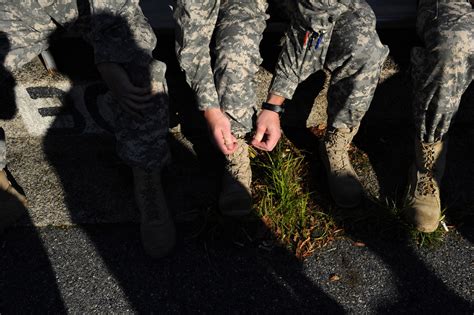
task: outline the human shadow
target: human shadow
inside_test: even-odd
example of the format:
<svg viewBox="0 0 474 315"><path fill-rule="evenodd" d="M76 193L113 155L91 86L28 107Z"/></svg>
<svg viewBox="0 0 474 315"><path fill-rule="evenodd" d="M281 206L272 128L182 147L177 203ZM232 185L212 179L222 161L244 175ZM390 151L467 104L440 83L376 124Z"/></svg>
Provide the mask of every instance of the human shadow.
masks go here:
<svg viewBox="0 0 474 315"><path fill-rule="evenodd" d="M352 239L361 240L389 265L398 278L397 284L400 295L398 301L388 301L378 309L382 312L396 313L402 310L407 311L438 312L443 311L468 312L472 310L471 302L461 297L452 289L447 287L441 278L429 269L422 257L422 251L415 246L410 232L411 228L389 209L394 206L401 208L405 204L408 170L414 158L414 140L415 130L413 122L412 97L412 88L410 74L410 62L409 55L411 47L420 43L413 29L399 30L396 37L393 30L381 32L380 36L383 43L390 47L392 60L397 64L398 72L391 75L379 84L368 112L363 121L358 135L354 141L357 147L366 152L380 185L379 201L364 204L364 209L358 209L348 218L369 217L365 225L348 223L347 218L338 221L345 225L346 231ZM436 252L436 247L429 249ZM366 226L371 224L377 228Z"/></svg>
<svg viewBox="0 0 474 315"><path fill-rule="evenodd" d="M381 259L395 276L393 283L397 290L397 300L380 300L376 311L386 313L409 312L436 312L453 311L461 313L473 311L471 303L446 285L443 281L427 264L414 244L408 226L398 218L390 208L391 204L385 205L385 199L398 201L405 191L407 169L413 155L413 126L411 122L411 99L410 86L406 69L396 74L389 76L378 87L370 109L363 121L358 134L354 140L356 146L366 152L380 186L380 199L368 198L360 206L353 209L339 209L332 203L327 187L326 174L317 150L321 136L317 137L306 128L306 121L301 120L299 127L284 128L285 134L295 146L303 152L308 162L314 192L311 197L333 218L337 226L344 228L345 235L354 241L360 242ZM399 46L391 47L393 41L388 41L390 48L397 52L394 59L403 66L408 65L407 54ZM304 101L309 108L315 102L311 90ZM305 88L319 92L322 86L308 84ZM393 40L394 45L399 45L399 41ZM299 103L292 106L303 106ZM410 47L403 46L407 51Z"/></svg>
<svg viewBox="0 0 474 315"><path fill-rule="evenodd" d="M410 58L411 47L422 45L415 32L411 29L400 30L396 37L393 30L387 30L381 33L381 40L391 48L391 57L398 67L398 72L391 75L380 83L377 89L371 106L363 121L360 131L354 142L361 149L366 152L380 184L380 199L393 201L402 208L406 200L408 170L414 159L414 148L415 130L413 118L413 101ZM473 114L471 105L474 99L474 89L472 83L462 97L458 113L452 123L448 134L449 140L446 168L441 187L441 201L448 223L453 224L460 233L468 240L472 242L473 227L472 222L473 187L472 176L473 165L471 159L467 158L472 131L471 125ZM403 45L401 39L407 41Z"/></svg>
<svg viewBox="0 0 474 315"><path fill-rule="evenodd" d="M215 209L216 182L220 176L209 173L213 154L211 150L197 149L193 143L181 138L181 133L172 133L168 136L174 159L164 177L170 207L176 210L175 217L185 213L178 223L179 240L175 253L161 260L153 260L145 255L140 244L137 224L109 224L116 222L137 222L137 216L132 193L133 189L130 172L114 153L115 142L112 136L113 124L105 115L106 110L96 108L102 106L114 106L114 101L107 103L106 91L100 83L89 83L74 75L72 67L65 74L71 82L69 89L61 98L62 104L56 111L56 118L44 138L43 149L47 159L56 172L70 220L83 232L124 294L131 309L138 312L235 311L298 311L320 309L333 313L342 313L342 307L310 281L303 273L302 263L285 250L268 251L260 247L260 239L253 234L267 234L260 220L255 215L240 221L224 219ZM92 53L84 47L79 49L70 38L68 42L51 42L52 51L61 72L70 60L82 60L76 66L83 70L87 68L93 72ZM194 101L178 88L184 84L173 76L180 71L168 65L169 90L171 98L181 99L188 109ZM104 127L98 134L86 132L91 119ZM185 108L172 107L180 124L184 125ZM88 108L88 118L78 117L68 126L64 119L84 112L84 108ZM80 273L69 275L71 286L80 278ZM84 255L79 249L69 248L71 255ZM103 302L103 307L115 303L113 298ZM145 54L135 42L134 47L138 54ZM204 142L203 134L193 135ZM115 16L96 17L101 18L121 19ZM127 25L126 21L120 20L119 25ZM191 134L197 129L189 128ZM188 215L197 211L197 216ZM151 73L144 73L150 79ZM89 104L77 105L83 101Z"/></svg>
<svg viewBox="0 0 474 315"><path fill-rule="evenodd" d="M472 120L474 116L472 105L474 101L474 85L472 82L461 99L459 110L451 125L448 135L448 146L446 167L445 174L442 181L441 194L442 205L445 210L447 221L455 226L457 231L465 238L474 244L474 180L474 166L470 151L473 144L474 129L472 126Z"/></svg>
<svg viewBox="0 0 474 315"><path fill-rule="evenodd" d="M42 309L60 313L65 312L63 301L57 284L55 274L45 248L39 231L34 227L27 210L18 200L4 191L0 191L0 302L0 313L12 313L18 310L18 305L27 305L32 310ZM18 111L14 91L16 84L15 80L10 72L4 65L5 59L10 50L10 42L5 33L0 31L0 120L5 121L13 119ZM18 191L23 192L13 175L22 173L24 169L18 169L16 165L22 165L15 158L21 159L21 155L16 154L17 150L8 144L9 153L8 157L13 165L11 173L6 167L8 179ZM22 218L21 226L8 227ZM0 141L6 141L0 125Z"/></svg>

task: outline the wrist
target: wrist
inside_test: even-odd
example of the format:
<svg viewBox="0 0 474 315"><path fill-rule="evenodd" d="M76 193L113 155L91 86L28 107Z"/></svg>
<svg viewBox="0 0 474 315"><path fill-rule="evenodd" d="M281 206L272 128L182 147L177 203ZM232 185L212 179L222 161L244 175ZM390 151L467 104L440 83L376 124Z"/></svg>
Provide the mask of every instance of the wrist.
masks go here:
<svg viewBox="0 0 474 315"><path fill-rule="evenodd" d="M264 110L265 110L273 112L279 116L281 116L284 112L285 109L283 105L277 105L266 102L263 102L261 107L263 111Z"/></svg>
<svg viewBox="0 0 474 315"><path fill-rule="evenodd" d="M267 97L267 101L266 102L273 105L277 105L282 106L286 99L285 98L285 97L275 94L270 92Z"/></svg>
<svg viewBox="0 0 474 315"><path fill-rule="evenodd" d="M218 107L211 107L213 108L209 108L203 111L203 114L206 119L209 118L217 116L220 116L222 113L221 109Z"/></svg>

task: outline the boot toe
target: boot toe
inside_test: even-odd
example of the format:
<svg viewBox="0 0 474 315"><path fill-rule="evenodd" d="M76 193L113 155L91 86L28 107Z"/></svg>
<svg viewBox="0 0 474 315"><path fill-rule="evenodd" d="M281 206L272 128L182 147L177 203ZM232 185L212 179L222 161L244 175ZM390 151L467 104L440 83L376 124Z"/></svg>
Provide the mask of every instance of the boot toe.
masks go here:
<svg viewBox="0 0 474 315"><path fill-rule="evenodd" d="M438 228L441 214L440 208L438 206L434 206L430 203L423 203L423 201L417 201L416 203L405 209L404 213L407 220L414 225L417 230L421 232L429 233L434 232Z"/></svg>
<svg viewBox="0 0 474 315"><path fill-rule="evenodd" d="M7 192L0 190L0 203L1 207L0 212L0 235L4 229L14 223L22 217L27 214L27 209L19 199Z"/></svg>
<svg viewBox="0 0 474 315"><path fill-rule="evenodd" d="M243 188L242 191L238 191L228 192L224 195L219 198L219 208L223 215L236 217L240 216L244 216L250 214L252 209L252 200L250 194Z"/></svg>
<svg viewBox="0 0 474 315"><path fill-rule="evenodd" d="M176 233L174 225L172 221L168 222L160 223L153 222L146 224L142 224L141 231L142 243L146 253L153 258L160 258L164 257L170 253L174 247L176 242Z"/></svg>
<svg viewBox="0 0 474 315"><path fill-rule="evenodd" d="M346 208L351 208L359 205L362 199L363 195L363 189L358 180L354 178L350 177L345 177L337 180L330 186L331 194L335 202L339 207Z"/></svg>

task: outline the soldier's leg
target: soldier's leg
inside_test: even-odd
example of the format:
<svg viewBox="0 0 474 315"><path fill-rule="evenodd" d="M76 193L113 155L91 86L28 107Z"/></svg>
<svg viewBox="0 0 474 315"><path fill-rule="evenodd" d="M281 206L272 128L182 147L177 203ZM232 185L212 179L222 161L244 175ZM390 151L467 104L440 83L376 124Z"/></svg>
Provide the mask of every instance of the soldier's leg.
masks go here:
<svg viewBox="0 0 474 315"><path fill-rule="evenodd" d="M436 1L426 1L421 1L418 14L417 27L420 35L425 45L425 48L418 47L412 50L412 57L414 92L414 103L415 119L419 139L425 142L431 143L442 140L449 128L451 121L458 109L461 97L473 79L474 70L474 13L471 4L465 1L436 5Z"/></svg>
<svg viewBox="0 0 474 315"><path fill-rule="evenodd" d="M229 0L222 4L216 29L216 45L215 49L216 59L214 70L214 74L219 101L221 107L231 120L232 130L235 135L241 137L252 130L253 119L256 112L256 100L255 75L262 60L260 56L259 47L265 26L267 16L265 12L267 6L265 1L261 0L245 2L233 0Z"/></svg>
<svg viewBox="0 0 474 315"><path fill-rule="evenodd" d="M37 11L35 16L26 19L25 7L21 4L8 2L6 3L2 2L0 14L0 110L5 110L5 108L14 108L16 104L6 104L3 102L14 102L14 99L7 97L13 95L14 81L11 75L11 71L19 68L31 60L47 48L47 38L50 33L54 31L55 26L47 15L41 15L41 11ZM7 162L5 136L2 128L0 128L0 205L0 231L8 224L13 222L25 212L26 198L15 189L11 184L4 169ZM15 113L10 113L6 114L2 112L2 117L9 116Z"/></svg>
<svg viewBox="0 0 474 315"><path fill-rule="evenodd" d="M11 184L4 169L6 166L6 146L4 130L0 126L0 235L3 233L4 229L12 224L26 213L25 204L26 206L26 198L18 192Z"/></svg>
<svg viewBox="0 0 474 315"><path fill-rule="evenodd" d="M328 179L331 193L336 203L342 207L352 207L359 203L363 195L363 189L351 164L348 154L348 149L351 142L358 129L361 120L368 109L378 82L382 65L388 53L388 48L382 45L375 30L375 16L371 8L365 3L361 3L356 6L351 7L337 19L332 33L326 58L325 65L332 73L328 97L328 127L321 151L328 173Z"/></svg>
<svg viewBox="0 0 474 315"><path fill-rule="evenodd" d="M115 113L115 131L118 155L133 169L135 199L141 215L141 235L144 248L150 256L158 258L168 254L175 245L175 230L172 218L166 202L161 180L163 167L167 164L170 158L170 154L167 142L168 126L168 98L165 77L165 65L151 57L151 53L156 45L156 39L152 29L146 20L137 4L132 4L122 8L122 12L100 14L92 17L95 31L101 30L100 35L94 38L94 46L96 50L99 46L108 51L96 51L96 56L96 60L106 60L112 57L109 61L119 63L126 72L133 86L150 89L154 95L150 103L138 111L141 119L117 106ZM115 43L124 43L120 47Z"/></svg>
<svg viewBox="0 0 474 315"><path fill-rule="evenodd" d="M46 49L48 45L48 37L56 28L56 26L49 16L38 7L33 8L29 5L16 1L0 2L0 4L2 8L0 11L0 62L6 71L0 71L0 84L6 77L8 72L21 67L33 59ZM35 14L26 14L35 8Z"/></svg>
<svg viewBox="0 0 474 315"><path fill-rule="evenodd" d="M368 109L374 94L379 78L382 65L388 54L388 48L381 43L375 28L375 16L371 8L364 1L358 5L350 8L338 18L333 31L326 59L325 65L331 72L331 80L328 95L328 126L334 128L353 128L357 126Z"/></svg>
<svg viewBox="0 0 474 315"><path fill-rule="evenodd" d="M439 3L433 0L422 0L419 5L418 11L417 28L420 36L425 44L425 48L417 47L412 50L412 69L414 92L414 110L417 132L415 142L415 161L410 171L408 196L409 204L405 211L406 218L414 224L417 229L424 232L431 232L437 229L441 214L440 185L445 166L447 146L447 133L452 120L458 109L461 97L473 79L474 55L474 13L471 4L466 1L462 1L447 3Z"/></svg>
<svg viewBox="0 0 474 315"><path fill-rule="evenodd" d="M255 75L262 60L259 51L259 46L266 23L266 2L262 0L244 2L231 0L221 4L216 30L216 44L215 48L216 58L214 70L214 75L220 106L230 120L232 132L238 139L238 149L233 154L226 156L226 167L222 181L222 188L219 200L219 207L224 214L232 216L245 215L251 211L251 193L250 189L251 179L250 163L247 144L244 137L252 131L253 121L256 114L256 101Z"/></svg>

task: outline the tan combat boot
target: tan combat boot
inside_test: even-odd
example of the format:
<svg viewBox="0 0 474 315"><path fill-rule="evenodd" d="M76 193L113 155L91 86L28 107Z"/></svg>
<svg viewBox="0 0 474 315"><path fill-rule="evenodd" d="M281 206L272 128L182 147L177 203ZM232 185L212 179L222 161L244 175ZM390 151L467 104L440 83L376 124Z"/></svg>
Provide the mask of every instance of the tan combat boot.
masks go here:
<svg viewBox="0 0 474 315"><path fill-rule="evenodd" d="M26 214L26 206L27 202L26 197L19 193L11 184L8 180L5 172L4 169L0 170L0 235L5 228L12 224L25 214Z"/></svg>
<svg viewBox="0 0 474 315"><path fill-rule="evenodd" d="M330 192L336 204L341 207L346 208L354 207L360 203L364 192L357 175L354 170L351 164L348 153L349 146L353 138L358 130L358 126L351 129L347 128L334 129L326 131L324 142L321 147L321 156L326 168Z"/></svg>
<svg viewBox="0 0 474 315"><path fill-rule="evenodd" d="M0 190L3 190L15 197L22 205L26 207L27 203L27 200L25 196L20 193L13 187L11 183L8 179L5 170L1 169L3 170L0 170Z"/></svg>
<svg viewBox="0 0 474 315"><path fill-rule="evenodd" d="M248 149L248 145L244 139L238 139L238 148L233 154L226 156L226 162L222 181L221 192L219 198L219 207L222 213L223 214L229 216L243 216L249 214L252 208L252 202L250 184L251 186L252 175L250 165L250 161Z"/></svg>
<svg viewBox="0 0 474 315"><path fill-rule="evenodd" d="M407 219L421 232L432 232L436 230L439 224L441 214L440 191L440 183L443 176L445 167L447 143L440 141L433 143L425 143L415 140L415 161L411 168L409 176L408 206L404 209L404 213Z"/></svg>
<svg viewBox="0 0 474 315"><path fill-rule="evenodd" d="M166 199L163 190L161 180L161 170L157 170L149 171L137 168L133 168L134 182L135 199L141 215L141 237L143 246L148 255L154 258L160 258L165 256L170 253L174 246L176 241L176 236L175 227L169 210L167 206Z"/></svg>

